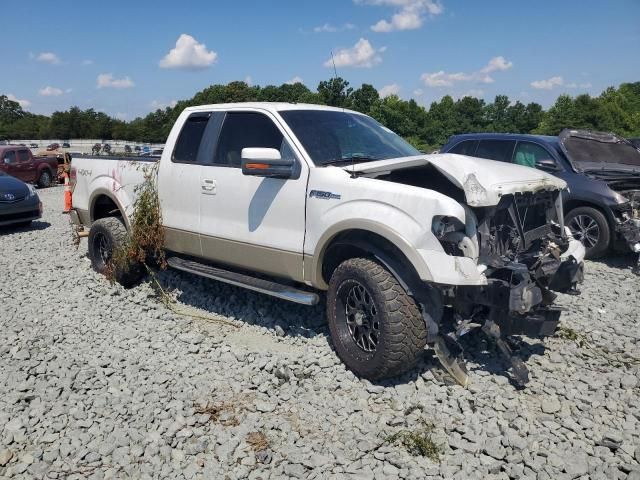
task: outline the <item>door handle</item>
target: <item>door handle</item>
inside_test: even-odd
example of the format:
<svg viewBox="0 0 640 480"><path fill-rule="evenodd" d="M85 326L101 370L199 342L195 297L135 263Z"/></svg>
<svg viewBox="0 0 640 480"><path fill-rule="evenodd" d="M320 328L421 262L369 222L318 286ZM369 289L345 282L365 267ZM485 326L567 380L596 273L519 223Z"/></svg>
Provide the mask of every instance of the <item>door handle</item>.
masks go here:
<svg viewBox="0 0 640 480"><path fill-rule="evenodd" d="M216 192L216 184L215 180L211 179L203 179L201 185L202 193L209 194L215 194Z"/></svg>

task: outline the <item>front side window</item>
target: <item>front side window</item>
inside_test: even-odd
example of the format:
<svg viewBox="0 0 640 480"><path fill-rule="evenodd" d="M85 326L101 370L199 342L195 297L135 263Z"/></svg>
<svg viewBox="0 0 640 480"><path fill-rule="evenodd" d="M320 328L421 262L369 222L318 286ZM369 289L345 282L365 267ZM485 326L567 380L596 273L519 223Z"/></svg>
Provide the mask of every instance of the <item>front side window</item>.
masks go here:
<svg viewBox="0 0 640 480"><path fill-rule="evenodd" d="M552 161L553 163L553 157L546 149L539 145L534 143L524 141L526 142L519 142L516 148L514 159L514 163L521 165L535 168L537 164L540 164L543 160Z"/></svg>
<svg viewBox="0 0 640 480"><path fill-rule="evenodd" d="M16 155L15 151L9 151L5 153L4 159L5 163L10 164L15 164L16 162Z"/></svg>
<svg viewBox="0 0 640 480"><path fill-rule="evenodd" d="M283 135L270 118L261 113L253 112L230 112L226 115L220 135L213 164L239 168L241 164L241 153L243 148L271 148L279 150L283 153L283 144L286 144Z"/></svg>
<svg viewBox="0 0 640 480"><path fill-rule="evenodd" d="M463 155L474 156L478 142L477 140L468 140L459 143L452 149L451 149L449 153L459 154Z"/></svg>
<svg viewBox="0 0 640 480"><path fill-rule="evenodd" d="M200 146L204 132L210 117L210 113L194 113L188 117L183 126L175 146L172 156L172 161L179 163L196 163Z"/></svg>
<svg viewBox="0 0 640 480"><path fill-rule="evenodd" d="M511 160L516 141L502 140L481 140L475 153L476 158L477 157L505 162L511 162Z"/></svg>
<svg viewBox="0 0 640 480"><path fill-rule="evenodd" d="M368 116L347 112L320 110L287 110L280 113L316 165L324 165L340 163L363 162L420 155L420 152L400 137Z"/></svg>
<svg viewBox="0 0 640 480"><path fill-rule="evenodd" d="M21 162L28 162L30 158L29 153L27 150L19 150L18 153L18 161Z"/></svg>

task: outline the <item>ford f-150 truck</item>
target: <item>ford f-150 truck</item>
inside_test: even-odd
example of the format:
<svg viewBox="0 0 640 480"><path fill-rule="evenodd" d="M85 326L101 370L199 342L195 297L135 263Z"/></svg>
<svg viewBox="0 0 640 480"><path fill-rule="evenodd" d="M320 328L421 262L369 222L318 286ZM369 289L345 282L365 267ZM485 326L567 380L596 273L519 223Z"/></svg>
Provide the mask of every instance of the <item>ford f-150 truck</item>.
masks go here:
<svg viewBox="0 0 640 480"><path fill-rule="evenodd" d="M27 183L33 183L42 188L50 186L53 181L57 179L58 161L56 157L34 157L28 148L16 145L8 145L4 146L0 146L0 170Z"/></svg>
<svg viewBox="0 0 640 480"><path fill-rule="evenodd" d="M156 175L169 267L304 304L316 304L320 299L319 292L326 292L326 314L335 351L348 367L365 378L378 379L397 375L411 368L425 346L432 346L443 365L463 385L468 381L458 337L475 328L494 338L500 350L510 358L516 382L527 382L527 369L511 350L508 335L542 336L555 332L561 310L553 305L556 290L577 293L576 284L582 280L584 248L563 225L561 191L567 186L562 180L531 168L453 154L425 155L368 116L348 110L312 105L278 103L241 103L185 108L171 131L161 158L145 160L120 157L80 157L72 159L71 176L74 187L72 220L82 228L89 228L88 247L93 266L99 273L107 270L114 247L126 241L136 198L136 188L151 171ZM139 279L134 268L117 277L128 285Z"/></svg>

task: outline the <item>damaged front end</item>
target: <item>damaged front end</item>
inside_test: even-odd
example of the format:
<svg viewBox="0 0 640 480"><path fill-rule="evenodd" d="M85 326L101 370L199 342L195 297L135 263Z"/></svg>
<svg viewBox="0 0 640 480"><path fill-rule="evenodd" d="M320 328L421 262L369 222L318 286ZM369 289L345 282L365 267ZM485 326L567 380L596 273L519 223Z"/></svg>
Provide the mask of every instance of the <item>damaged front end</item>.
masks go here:
<svg viewBox="0 0 640 480"><path fill-rule="evenodd" d="M622 243L627 248L633 252L638 253L638 262L634 270L635 274L640 274L640 189L632 190L616 189L617 184L609 185L628 201L616 206L613 210L616 222L614 226L618 242Z"/></svg>
<svg viewBox="0 0 640 480"><path fill-rule="evenodd" d="M436 353L447 370L462 384L466 384L468 380L458 339L471 330L479 329L495 341L499 349L511 362L515 382L522 385L528 382L528 371L523 362L513 354L506 338L511 335L539 337L553 334L559 322L561 309L553 305L557 292L578 294L577 286L583 279L584 247L571 236L563 224L561 192L557 190L505 194L496 206L474 208L473 213L477 219L477 262L487 280L486 286L451 286L443 290L453 321L451 330L436 341ZM454 243L445 235L440 235L439 240L450 254L465 255L461 242Z"/></svg>

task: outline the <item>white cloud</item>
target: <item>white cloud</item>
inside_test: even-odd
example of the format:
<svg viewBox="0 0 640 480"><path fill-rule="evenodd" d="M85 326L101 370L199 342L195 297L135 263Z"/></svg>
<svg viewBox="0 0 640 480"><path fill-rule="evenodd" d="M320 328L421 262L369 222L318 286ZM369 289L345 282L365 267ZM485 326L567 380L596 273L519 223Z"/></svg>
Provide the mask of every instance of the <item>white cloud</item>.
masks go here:
<svg viewBox="0 0 640 480"><path fill-rule="evenodd" d="M51 52L41 52L36 58L36 60L40 62L47 63L53 65L57 65L61 64L61 60L60 59L55 53Z"/></svg>
<svg viewBox="0 0 640 480"><path fill-rule="evenodd" d="M575 89L588 89L592 87L592 85L590 82L582 83L579 84L575 82L571 82L573 83L564 84L566 88Z"/></svg>
<svg viewBox="0 0 640 480"><path fill-rule="evenodd" d="M431 87L448 87L453 85L457 82L468 81L472 79L472 76L461 72L455 73L447 73L442 71L431 73L425 73L421 75L421 79L426 86Z"/></svg>
<svg viewBox="0 0 640 480"><path fill-rule="evenodd" d="M507 60L502 56L496 56L491 59L485 67L480 70L483 73L490 73L496 71L504 71L509 69L513 67L513 63Z"/></svg>
<svg viewBox="0 0 640 480"><path fill-rule="evenodd" d="M215 51L207 50L205 43L199 43L193 36L186 34L181 34L177 40L175 48L171 49L167 55L158 63L161 68L176 69L197 70L207 68L216 62L218 55Z"/></svg>
<svg viewBox="0 0 640 480"><path fill-rule="evenodd" d="M253 80L251 76L249 75L247 75L244 80L244 81L248 86L252 86L253 84Z"/></svg>
<svg viewBox="0 0 640 480"><path fill-rule="evenodd" d="M361 37L356 44L350 48L341 48L337 50L333 56L333 61L330 57L324 64L325 67L332 68L335 60L335 67L350 67L369 68L382 62L382 58L379 53L386 51L386 48L377 49L373 48L369 41Z"/></svg>
<svg viewBox="0 0 640 480"><path fill-rule="evenodd" d="M19 99L14 95L10 93L6 95L9 101L10 100L16 102L23 108L28 108L31 104L32 103L28 100L24 99Z"/></svg>
<svg viewBox="0 0 640 480"><path fill-rule="evenodd" d="M63 94L64 93L62 89L56 88L57 87L46 86L38 91L39 95L44 96L59 96Z"/></svg>
<svg viewBox="0 0 640 480"><path fill-rule="evenodd" d="M489 74L495 72L508 70L513 67L513 63L509 61L502 56L495 56L483 67L477 71L469 73L462 72L452 73L441 71L422 74L421 79L426 87L450 87L457 83L464 82L468 82L483 83L487 84L494 83L494 78Z"/></svg>
<svg viewBox="0 0 640 480"><path fill-rule="evenodd" d="M413 95L417 97L424 95L424 90L420 88L413 90Z"/></svg>
<svg viewBox="0 0 640 480"><path fill-rule="evenodd" d="M299 76L294 76L294 77L286 82L284 83L288 84L292 84L290 85L297 83L304 83L303 79Z"/></svg>
<svg viewBox="0 0 640 480"><path fill-rule="evenodd" d="M313 32L318 33L332 33L347 30L351 30L355 28L355 25L351 23L346 23L341 26L335 26L329 23L322 24L324 25L317 26L313 28Z"/></svg>
<svg viewBox="0 0 640 480"><path fill-rule="evenodd" d="M391 84L383 86L378 92L381 98L385 98L392 95L398 95L400 91L401 87L396 83Z"/></svg>
<svg viewBox="0 0 640 480"><path fill-rule="evenodd" d="M91 65L94 63L93 60L89 59L86 59L82 61L82 65L86 66Z"/></svg>
<svg viewBox="0 0 640 480"><path fill-rule="evenodd" d="M158 109L162 109L162 110L168 107L174 108L177 104L177 100L172 100L168 102L162 102L157 100L153 100L150 105L150 106L154 111Z"/></svg>
<svg viewBox="0 0 640 480"><path fill-rule="evenodd" d="M115 118L121 120L126 120L130 117L128 113L119 112L115 114Z"/></svg>
<svg viewBox="0 0 640 480"><path fill-rule="evenodd" d="M394 31L418 29L423 25L426 16L437 16L443 12L444 8L438 0L355 0L355 3L382 6L394 7L398 10L392 15L391 20L383 19L370 27L374 32L390 32Z"/></svg>
<svg viewBox="0 0 640 480"><path fill-rule="evenodd" d="M539 80L531 82L530 86L536 89L550 90L557 86L562 86L564 83L563 77L559 76L555 76L548 79L543 80Z"/></svg>
<svg viewBox="0 0 640 480"><path fill-rule="evenodd" d="M116 88L120 89L125 88L130 88L135 86L134 82L127 76L123 78L119 79L114 78L112 73L106 73L98 75L97 80L97 88Z"/></svg>

